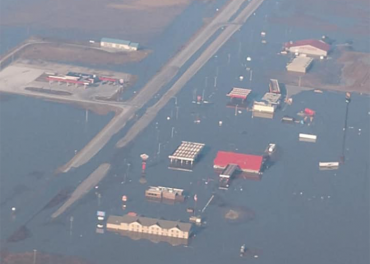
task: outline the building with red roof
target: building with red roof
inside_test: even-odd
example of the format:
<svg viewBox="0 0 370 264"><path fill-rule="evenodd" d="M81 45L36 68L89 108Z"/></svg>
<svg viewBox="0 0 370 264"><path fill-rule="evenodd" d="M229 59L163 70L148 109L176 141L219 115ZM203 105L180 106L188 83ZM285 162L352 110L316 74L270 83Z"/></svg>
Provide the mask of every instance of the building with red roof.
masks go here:
<svg viewBox="0 0 370 264"><path fill-rule="evenodd" d="M284 48L288 51L294 53L304 54L318 56L327 56L331 48L331 46L325 42L321 40L311 39L307 39L309 40L302 40L294 42L285 43Z"/></svg>
<svg viewBox="0 0 370 264"><path fill-rule="evenodd" d="M252 155L237 153L232 152L218 151L216 158L214 160L214 168L217 169L224 169L229 165L237 165L241 171L246 172L257 173L261 173L262 165L263 165L264 157L262 156Z"/></svg>

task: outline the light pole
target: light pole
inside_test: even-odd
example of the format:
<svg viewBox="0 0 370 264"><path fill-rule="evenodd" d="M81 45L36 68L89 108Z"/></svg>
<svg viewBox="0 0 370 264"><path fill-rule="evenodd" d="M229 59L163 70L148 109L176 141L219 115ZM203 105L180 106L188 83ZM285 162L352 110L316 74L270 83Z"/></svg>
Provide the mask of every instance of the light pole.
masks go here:
<svg viewBox="0 0 370 264"><path fill-rule="evenodd" d="M177 101L177 97L175 96L171 97L175 99L175 104L177 107L178 102Z"/></svg>
<svg viewBox="0 0 370 264"><path fill-rule="evenodd" d="M158 148L157 155L161 154L160 153L161 147L161 143L158 144Z"/></svg>
<svg viewBox="0 0 370 264"><path fill-rule="evenodd" d="M131 164L129 163L127 163L127 167L126 172L124 175L124 179L123 183L127 182L126 181L127 175L128 177L129 169Z"/></svg>
<svg viewBox="0 0 370 264"><path fill-rule="evenodd" d="M73 226L74 217L72 215L70 218L70 236L72 236L72 232Z"/></svg>
<svg viewBox="0 0 370 264"><path fill-rule="evenodd" d="M348 114L349 106L351 99L351 95L350 93L346 93L346 108L344 124L343 131L344 131L343 135L342 144L342 154L340 158L340 160L343 164L345 161L345 146L346 138L347 126Z"/></svg>
<svg viewBox="0 0 370 264"><path fill-rule="evenodd" d="M174 134L174 127L172 127L171 134L171 138L173 138Z"/></svg>
<svg viewBox="0 0 370 264"><path fill-rule="evenodd" d="M238 103L235 107L235 116L237 116Z"/></svg>
<svg viewBox="0 0 370 264"><path fill-rule="evenodd" d="M88 111L86 108L85 118L85 122L88 123Z"/></svg>
<svg viewBox="0 0 370 264"><path fill-rule="evenodd" d="M98 207L100 207L101 201L101 193L97 193L98 203Z"/></svg>

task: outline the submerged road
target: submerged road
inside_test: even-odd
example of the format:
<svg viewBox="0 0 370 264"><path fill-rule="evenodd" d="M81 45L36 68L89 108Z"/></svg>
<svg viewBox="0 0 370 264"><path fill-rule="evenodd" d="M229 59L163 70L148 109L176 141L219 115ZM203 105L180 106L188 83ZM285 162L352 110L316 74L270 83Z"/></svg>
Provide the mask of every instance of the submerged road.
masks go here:
<svg viewBox="0 0 370 264"><path fill-rule="evenodd" d="M222 39L219 38L211 44L213 48L206 53L209 55L202 55L200 60L195 63L198 66L193 66L191 72L187 71L165 95L165 96L149 109L154 112L149 113L148 111L118 144L119 147L126 145L129 140L136 136L132 134L138 133L144 129L151 120L153 120L157 112L170 100L169 96L177 93L183 86L206 62L209 58L210 53L214 54L229 38L241 25L234 24L244 22L259 6L264 0L252 0L231 24L229 20L239 11L241 7L248 0L232 0L218 12L212 21L197 32L181 51L178 52L140 91L133 99L129 101L129 106L122 112L110 121L111 122L99 132L97 136L93 139L66 164L61 169L62 172L67 172L72 168L76 168L86 163L99 152L112 137L126 125L129 120L133 118L137 110L141 109L148 102L168 83L175 77L179 70L218 30L222 26L228 25L226 30L222 33ZM226 37L225 32L231 32ZM231 30L235 27L235 31Z"/></svg>
<svg viewBox="0 0 370 264"><path fill-rule="evenodd" d="M55 218L57 217L65 211L72 205L86 194L98 184L107 174L111 166L107 163L104 163L99 166L94 172L79 185L71 195L69 199L56 211L52 214L51 218Z"/></svg>

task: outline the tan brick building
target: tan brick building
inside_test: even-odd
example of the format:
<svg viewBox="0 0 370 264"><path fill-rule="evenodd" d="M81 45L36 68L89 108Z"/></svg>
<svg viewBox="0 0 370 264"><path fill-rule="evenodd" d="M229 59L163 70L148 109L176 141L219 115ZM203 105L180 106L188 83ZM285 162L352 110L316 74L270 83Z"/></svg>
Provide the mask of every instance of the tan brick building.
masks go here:
<svg viewBox="0 0 370 264"><path fill-rule="evenodd" d="M161 236L165 236L186 239L190 237L192 226L192 224L188 223L181 222L175 221L171 221L137 216L125 215L123 216L109 216L107 223L107 229L119 231L128 231L133 232L144 233Z"/></svg>

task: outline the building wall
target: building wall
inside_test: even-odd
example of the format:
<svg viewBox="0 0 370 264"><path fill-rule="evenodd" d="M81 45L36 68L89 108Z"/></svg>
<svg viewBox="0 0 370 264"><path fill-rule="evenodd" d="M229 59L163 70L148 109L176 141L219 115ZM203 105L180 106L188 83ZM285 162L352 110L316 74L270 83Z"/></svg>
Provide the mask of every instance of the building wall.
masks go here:
<svg viewBox="0 0 370 264"><path fill-rule="evenodd" d="M242 172L251 173L259 173L260 171L246 169L242 169Z"/></svg>
<svg viewBox="0 0 370 264"><path fill-rule="evenodd" d="M161 198L162 196L162 192L160 191L151 190L147 190L145 193L145 196L148 198Z"/></svg>
<svg viewBox="0 0 370 264"><path fill-rule="evenodd" d="M318 56L327 56L327 51L319 49L309 45L304 45L306 46L299 46L291 47L290 46L289 51L293 53L297 52L301 54L304 54Z"/></svg>
<svg viewBox="0 0 370 264"><path fill-rule="evenodd" d="M185 232L180 230L176 228L168 229L161 228L161 227L157 225L147 226L143 226L136 222L132 222L134 223L126 224L128 223L115 224L107 223L107 228L110 229L126 231L150 234L162 236L167 236L171 237L188 239L189 237L189 232Z"/></svg>
<svg viewBox="0 0 370 264"><path fill-rule="evenodd" d="M262 105L254 104L253 107L253 111L265 112L270 113L274 113L275 109L275 107L273 106Z"/></svg>
<svg viewBox="0 0 370 264"><path fill-rule="evenodd" d="M305 67L303 67L295 65L288 65L287 68L288 71L292 72L305 73L307 72L307 68Z"/></svg>
<svg viewBox="0 0 370 264"><path fill-rule="evenodd" d="M176 193L164 192L163 193L163 198L168 199L176 199Z"/></svg>
<svg viewBox="0 0 370 264"><path fill-rule="evenodd" d="M107 42L101 42L101 46L103 47L112 48L124 50L129 50L132 48L129 45L119 44Z"/></svg>

